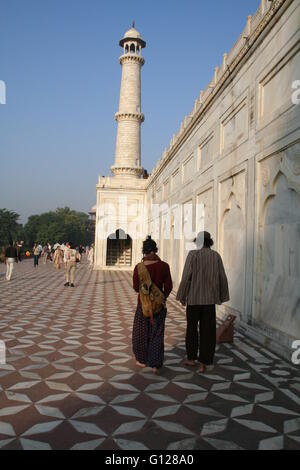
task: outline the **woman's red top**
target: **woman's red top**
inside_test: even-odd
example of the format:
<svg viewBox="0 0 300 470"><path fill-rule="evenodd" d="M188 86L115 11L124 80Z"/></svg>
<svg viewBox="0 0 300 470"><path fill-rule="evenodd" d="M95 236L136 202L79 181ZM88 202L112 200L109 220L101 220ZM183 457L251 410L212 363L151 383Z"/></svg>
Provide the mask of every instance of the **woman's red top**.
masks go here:
<svg viewBox="0 0 300 470"><path fill-rule="evenodd" d="M164 294L166 298L169 296L172 290L173 286L169 265L161 260L157 255L153 256L144 257L144 261L153 261L157 260L157 262L152 264L146 265L146 267L149 272L152 282L156 284L156 285ZM136 292L139 292L139 285L138 270L136 265L134 270L133 277L133 287ZM138 301L140 304L140 299L138 296Z"/></svg>

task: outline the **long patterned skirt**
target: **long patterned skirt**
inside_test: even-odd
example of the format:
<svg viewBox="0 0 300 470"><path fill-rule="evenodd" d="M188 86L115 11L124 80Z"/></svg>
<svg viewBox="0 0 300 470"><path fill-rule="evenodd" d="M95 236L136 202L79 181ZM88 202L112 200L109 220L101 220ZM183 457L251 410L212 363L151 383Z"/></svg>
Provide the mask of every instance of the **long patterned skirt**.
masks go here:
<svg viewBox="0 0 300 470"><path fill-rule="evenodd" d="M165 307L153 318L155 324L151 325L150 319L143 316L141 304L138 304L135 315L133 326L132 342L133 348L133 352L137 361L149 367L158 369L162 367L164 358L164 338L165 322L167 311Z"/></svg>

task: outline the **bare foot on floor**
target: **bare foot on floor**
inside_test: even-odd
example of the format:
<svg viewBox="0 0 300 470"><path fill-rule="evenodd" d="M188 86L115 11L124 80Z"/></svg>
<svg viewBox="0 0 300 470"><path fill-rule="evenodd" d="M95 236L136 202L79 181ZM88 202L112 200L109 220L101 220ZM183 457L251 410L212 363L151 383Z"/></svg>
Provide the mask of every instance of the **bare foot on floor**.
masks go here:
<svg viewBox="0 0 300 470"><path fill-rule="evenodd" d="M184 364L188 366L194 366L196 365L196 361L192 360L188 360L188 359L184 361Z"/></svg>
<svg viewBox="0 0 300 470"><path fill-rule="evenodd" d="M158 374L158 369L156 368L152 368L152 370L154 374Z"/></svg>
<svg viewBox="0 0 300 470"><path fill-rule="evenodd" d="M145 364L141 363L138 361L136 361L136 365L139 367L144 368L147 366Z"/></svg>
<svg viewBox="0 0 300 470"><path fill-rule="evenodd" d="M206 368L205 364L204 364L200 362L200 366L199 371L201 373L205 373L206 372Z"/></svg>

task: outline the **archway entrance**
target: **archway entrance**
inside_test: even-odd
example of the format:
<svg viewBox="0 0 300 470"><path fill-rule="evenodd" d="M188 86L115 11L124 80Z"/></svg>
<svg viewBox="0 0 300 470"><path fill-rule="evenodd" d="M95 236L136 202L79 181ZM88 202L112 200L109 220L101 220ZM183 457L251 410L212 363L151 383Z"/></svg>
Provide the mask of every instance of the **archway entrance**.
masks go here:
<svg viewBox="0 0 300 470"><path fill-rule="evenodd" d="M132 263L132 240L130 236L126 234L123 230L119 229L114 233L109 236L107 240L107 245L106 266L123 267L130 267Z"/></svg>

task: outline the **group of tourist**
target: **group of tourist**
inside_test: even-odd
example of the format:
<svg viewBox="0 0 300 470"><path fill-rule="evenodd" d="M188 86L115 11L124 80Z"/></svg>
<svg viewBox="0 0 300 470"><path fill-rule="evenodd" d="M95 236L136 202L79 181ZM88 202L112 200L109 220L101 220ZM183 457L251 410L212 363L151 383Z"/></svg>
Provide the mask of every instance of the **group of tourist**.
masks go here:
<svg viewBox="0 0 300 470"><path fill-rule="evenodd" d="M32 251L34 258L34 267L38 267L40 257L43 261L43 264L45 264L49 261L54 264L55 268L60 269L62 264L64 260L64 253L67 248L67 244L61 244L55 243L52 248L50 242L43 246L37 243L35 243L33 247ZM76 249L78 253L78 259L80 260L83 253L90 248L88 247L84 247L80 244Z"/></svg>
<svg viewBox="0 0 300 470"><path fill-rule="evenodd" d="M27 251L26 254L28 256L33 255L34 267L37 268L39 264L39 259L42 258L45 265L48 260L53 263L56 270L60 270L62 266L64 266L65 276L65 286L69 286L74 287L75 277L76 263L81 261L83 255L85 252L89 263L89 267L93 267L94 257L94 245L83 247L81 244L79 247L75 247L71 242L67 243L60 244L56 243L52 248L50 242L43 246L37 243L34 244L31 252ZM10 282L15 264L16 263L22 260L23 246L24 242L16 242L15 245L11 239L5 250L4 255L6 266L6 280Z"/></svg>
<svg viewBox="0 0 300 470"><path fill-rule="evenodd" d="M186 346L187 358L185 362L187 366L195 366L198 359L200 366L199 372L205 373L207 365L213 365L216 343L216 304L221 304L229 300L228 283L221 256L211 248L213 241L209 232L201 232L194 241L198 249L190 251L186 260L181 281L176 298L186 309L187 326L186 333ZM164 358L164 341L165 321L167 312L166 301L172 290L173 285L169 265L161 260L157 255L158 250L155 241L148 237L143 244L143 260L135 267L133 275L133 288L139 294L133 327L132 344L137 366L142 367L151 367L156 374L162 366Z"/></svg>

